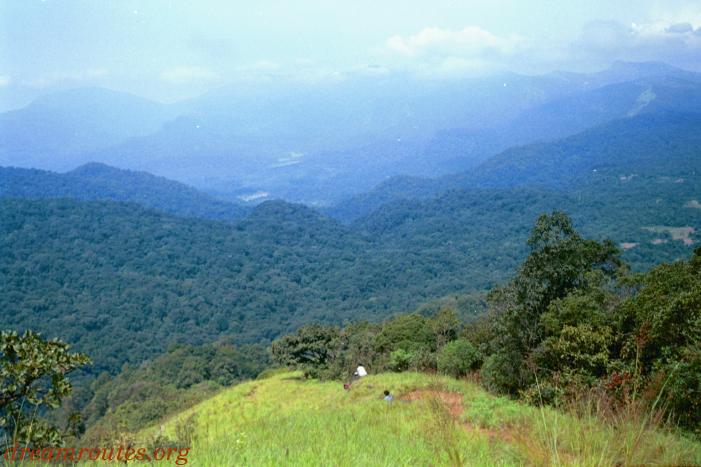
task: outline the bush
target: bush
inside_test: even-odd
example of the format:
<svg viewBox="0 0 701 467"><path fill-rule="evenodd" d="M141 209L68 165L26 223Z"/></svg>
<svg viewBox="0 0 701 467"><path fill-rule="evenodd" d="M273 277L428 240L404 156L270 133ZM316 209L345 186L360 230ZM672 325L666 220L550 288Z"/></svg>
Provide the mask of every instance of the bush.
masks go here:
<svg viewBox="0 0 701 467"><path fill-rule="evenodd" d="M390 353L390 360L388 364L389 368L393 371L400 372L408 370L411 364L414 357L414 353L402 349L398 349Z"/></svg>
<svg viewBox="0 0 701 467"><path fill-rule="evenodd" d="M692 346L683 349L681 359L669 363L662 369L662 373L667 375L667 386L663 390L666 395L668 407L674 415L681 426L701 436L701 349Z"/></svg>
<svg viewBox="0 0 701 467"><path fill-rule="evenodd" d="M523 364L523 358L516 352L507 352L504 351L493 354L485 360L480 373L482 384L489 390L496 393L501 393L516 394L520 388L524 387L531 382L527 370Z"/></svg>
<svg viewBox="0 0 701 467"><path fill-rule="evenodd" d="M414 371L427 372L432 372L436 370L437 366L436 354L432 352L426 348L421 348L413 353L410 365L410 369Z"/></svg>
<svg viewBox="0 0 701 467"><path fill-rule="evenodd" d="M443 373L456 377L465 376L469 371L477 368L481 361L480 353L471 342L465 339L458 339L445 345L438 355L437 362L438 370Z"/></svg>

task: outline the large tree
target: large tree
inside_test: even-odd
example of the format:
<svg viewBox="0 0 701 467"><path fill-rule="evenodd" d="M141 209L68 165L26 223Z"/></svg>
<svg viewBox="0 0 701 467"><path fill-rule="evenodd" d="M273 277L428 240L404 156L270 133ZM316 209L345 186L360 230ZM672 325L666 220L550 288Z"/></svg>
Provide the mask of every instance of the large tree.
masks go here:
<svg viewBox="0 0 701 467"><path fill-rule="evenodd" d="M555 211L550 214L543 214L537 219L528 241L530 252L513 280L503 288L491 294L491 306L499 314L496 353L484 364L488 370L483 372L488 386L501 391L515 393L531 384L536 372L533 352L539 347L547 335L542 319L553 303L565 299L571 293L607 279L613 279L623 266L617 247L610 241L600 242L583 238L576 232L569 217L563 212Z"/></svg>

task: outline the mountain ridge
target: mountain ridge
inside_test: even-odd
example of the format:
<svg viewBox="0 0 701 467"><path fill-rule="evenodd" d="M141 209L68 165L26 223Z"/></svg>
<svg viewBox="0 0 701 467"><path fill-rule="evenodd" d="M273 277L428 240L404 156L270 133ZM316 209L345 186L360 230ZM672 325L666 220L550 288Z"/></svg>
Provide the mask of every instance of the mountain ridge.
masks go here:
<svg viewBox="0 0 701 467"><path fill-rule="evenodd" d="M84 200L101 200L130 201L142 206L181 216L232 221L245 217L249 211L247 207L223 201L178 182L144 172L116 168L100 163L93 162L82 165L66 173L59 173L37 169L28 169L12 167L0 167L0 197L33 198L72 198Z"/></svg>

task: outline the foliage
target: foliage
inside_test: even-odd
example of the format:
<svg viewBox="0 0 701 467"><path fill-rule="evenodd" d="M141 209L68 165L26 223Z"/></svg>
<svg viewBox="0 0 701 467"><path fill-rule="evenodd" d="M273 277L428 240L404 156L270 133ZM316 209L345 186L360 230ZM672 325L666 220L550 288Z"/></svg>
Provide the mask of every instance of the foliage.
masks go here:
<svg viewBox="0 0 701 467"><path fill-rule="evenodd" d="M621 358L629 362L638 388L649 384L648 392L653 394L662 393L674 414L685 427L701 432L701 413L698 402L701 397L701 373L699 365L699 349L701 345L701 249L696 249L690 261L662 265L641 276L634 278L633 282L638 289L637 293L621 305L618 316L621 333Z"/></svg>
<svg viewBox="0 0 701 467"><path fill-rule="evenodd" d="M694 431L701 430L701 415L697 401L701 395L701 376L698 351L701 336L701 249L697 249L690 260L661 265L646 273L628 276L610 244L599 244L580 239L564 218L551 217L536 225L530 244L534 249L511 284L492 295L491 330L485 336L493 341L485 346L491 353L481 370L483 383L492 390L521 396L530 401L562 404L587 388L602 387L610 392L610 397L624 404L644 404L651 412L664 405L681 427Z"/></svg>
<svg viewBox="0 0 701 467"><path fill-rule="evenodd" d="M574 327L580 324L564 326L570 312L560 313L563 308L573 308L567 298L569 294L590 287L593 280L597 283L613 279L622 266L617 250L610 241L601 243L581 238L574 229L569 218L560 211L538 217L528 242L531 251L511 283L506 286L511 292L492 296L500 310L497 325L501 331L497 337L499 343L496 347L503 356L490 359L486 374L488 383L498 390L514 394L532 384L537 376L536 363L545 361L553 371L557 371L585 365L584 360L590 359L589 365L600 366L601 355L596 356L580 355L589 351L600 353L602 344L606 354L608 341L602 343L599 334L588 327ZM579 344L586 344L586 348L571 348L575 337L580 340Z"/></svg>
<svg viewBox="0 0 701 467"><path fill-rule="evenodd" d="M456 339L461 328L461 324L457 313L454 309L448 308L443 308L434 317L432 321L432 329L436 337L436 348L440 349L450 342Z"/></svg>
<svg viewBox="0 0 701 467"><path fill-rule="evenodd" d="M119 169L98 163L88 163L66 173L58 173L41 170L7 167L0 167L0 197L37 199L46 198L71 198L83 200L109 200L131 202L147 208L156 209L179 216L221 220L230 222L243 218L247 213L246 208L216 199L184 184L146 173Z"/></svg>
<svg viewBox="0 0 701 467"><path fill-rule="evenodd" d="M266 351L261 346L249 345L236 346L227 341L199 346L185 344L175 345L154 359L137 366L127 366L114 379L106 373L101 374L91 386L94 394L84 411L89 428L88 437L99 438L103 432L124 430L133 432L166 417L173 412L192 405L212 395L222 388L247 379L255 378L265 367L268 362Z"/></svg>
<svg viewBox="0 0 701 467"><path fill-rule="evenodd" d="M339 334L339 330L335 327L318 324L312 324L300 328L297 332L285 336L273 342L271 349L273 360L280 365L293 367L297 366L307 368L312 371L327 367L333 356Z"/></svg>
<svg viewBox="0 0 701 467"><path fill-rule="evenodd" d="M457 339L445 345L438 354L437 361L438 371L456 378L467 375L470 370L474 370L479 367L481 360L479 352L471 342L466 339Z"/></svg>
<svg viewBox="0 0 701 467"><path fill-rule="evenodd" d="M58 446L69 433L54 426L39 416L43 411L58 408L63 399L71 394L72 387L67 375L76 369L90 363L89 358L82 354L69 352L70 346L58 340L44 340L38 333L27 331L21 335L13 331L0 331L0 433L3 437L2 446L18 444L33 447ZM81 421L74 415L71 420L75 429Z"/></svg>
<svg viewBox="0 0 701 467"><path fill-rule="evenodd" d="M424 316L414 313L394 316L378 324L363 321L349 324L340 330L334 327L318 324L304 326L294 333L282 337L272 342L271 351L275 362L281 365L304 370L307 376L329 379L345 379L350 377L357 366L361 364L370 372L389 370L399 372L410 370L421 371L435 371L437 366L437 355L438 343L442 342L443 346L456 339L463 326L454 310L442 309L434 315Z"/></svg>
<svg viewBox="0 0 701 467"><path fill-rule="evenodd" d="M412 352L399 348L391 352L389 356L388 368L394 371L398 372L407 371L410 367L415 354Z"/></svg>
<svg viewBox="0 0 701 467"><path fill-rule="evenodd" d="M375 340L375 344L378 351L383 352L401 349L408 352L422 348L427 348L434 351L436 347L436 335L430 321L424 317L416 314L405 314L390 319L383 322L381 329Z"/></svg>

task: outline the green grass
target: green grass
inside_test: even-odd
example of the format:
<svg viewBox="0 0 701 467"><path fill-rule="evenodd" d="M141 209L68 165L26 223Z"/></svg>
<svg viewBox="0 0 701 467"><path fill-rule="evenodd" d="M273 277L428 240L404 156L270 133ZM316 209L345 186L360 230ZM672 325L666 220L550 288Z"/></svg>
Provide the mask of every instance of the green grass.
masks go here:
<svg viewBox="0 0 701 467"><path fill-rule="evenodd" d="M370 466L497 465L688 465L701 464L701 444L674 434L627 420L615 424L605 422L595 416L575 417L550 409L541 409L490 395L473 383L442 377L413 373L371 375L353 384L351 391L345 391L339 382L304 381L298 373L282 373L233 387L154 428L138 433L144 444L159 434L175 440L187 424L193 433L189 465L217 466L222 465L356 465ZM396 397L391 405L382 400L383 389L390 389ZM451 393L451 404L443 396ZM413 401L400 400L409 394Z"/></svg>

